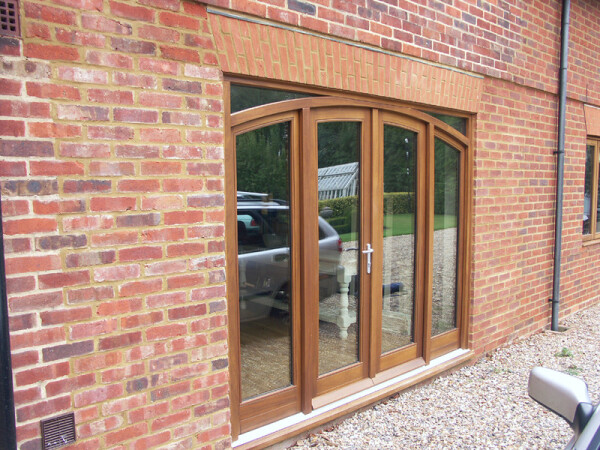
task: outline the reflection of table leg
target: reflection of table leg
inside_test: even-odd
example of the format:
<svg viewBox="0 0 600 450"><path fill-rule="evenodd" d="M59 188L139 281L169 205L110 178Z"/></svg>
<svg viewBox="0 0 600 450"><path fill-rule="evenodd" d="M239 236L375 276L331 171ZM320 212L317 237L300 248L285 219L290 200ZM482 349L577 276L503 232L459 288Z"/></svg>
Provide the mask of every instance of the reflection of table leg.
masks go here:
<svg viewBox="0 0 600 450"><path fill-rule="evenodd" d="M336 319L336 323L340 329L340 338L344 340L348 338L348 328L354 321L352 317L350 316L348 307L349 303L348 293L349 291L349 284L351 280L351 276L346 274L345 267L343 266L338 266L337 273L337 278L340 288L340 304L337 318Z"/></svg>

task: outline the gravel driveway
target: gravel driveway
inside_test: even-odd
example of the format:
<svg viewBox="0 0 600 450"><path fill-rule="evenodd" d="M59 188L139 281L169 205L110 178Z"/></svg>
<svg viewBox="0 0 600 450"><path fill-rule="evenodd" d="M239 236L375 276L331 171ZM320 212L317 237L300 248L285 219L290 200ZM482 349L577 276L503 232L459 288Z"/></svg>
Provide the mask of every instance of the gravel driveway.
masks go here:
<svg viewBox="0 0 600 450"><path fill-rule="evenodd" d="M565 422L530 399L527 394L528 371L538 365L556 369L582 377L588 384L592 401L597 404L600 394L600 304L589 309L576 313L560 323L569 329L564 332L544 331L500 349L472 365L425 385L403 393L378 405L358 413L332 427L298 442L294 448L395 449L470 449L476 448L545 449L563 448L571 437L571 430Z"/></svg>

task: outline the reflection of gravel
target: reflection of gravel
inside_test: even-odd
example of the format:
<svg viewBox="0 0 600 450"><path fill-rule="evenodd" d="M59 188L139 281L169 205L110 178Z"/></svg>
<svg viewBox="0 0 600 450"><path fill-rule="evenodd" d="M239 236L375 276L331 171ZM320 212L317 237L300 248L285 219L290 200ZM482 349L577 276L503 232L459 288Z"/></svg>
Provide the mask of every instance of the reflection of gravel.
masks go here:
<svg viewBox="0 0 600 450"><path fill-rule="evenodd" d="M571 437L571 431L566 422L531 400L526 393L529 370L539 365L563 371L578 373L588 384L592 401L597 404L600 396L600 331L598 324L600 304L587 310L578 312L563 322L570 329L563 333L545 331L498 350L474 364L422 386L401 394L395 398L356 414L328 430L300 441L296 448L391 449L494 449L499 448L522 449L540 449L563 448ZM574 356L563 358L555 355L564 348L569 349Z"/></svg>

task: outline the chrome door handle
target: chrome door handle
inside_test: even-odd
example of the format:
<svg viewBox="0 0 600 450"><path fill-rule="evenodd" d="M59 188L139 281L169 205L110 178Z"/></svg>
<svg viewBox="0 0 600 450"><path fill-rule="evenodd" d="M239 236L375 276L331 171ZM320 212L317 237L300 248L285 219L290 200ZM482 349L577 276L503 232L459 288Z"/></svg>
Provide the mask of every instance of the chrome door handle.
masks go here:
<svg viewBox="0 0 600 450"><path fill-rule="evenodd" d="M362 253L367 255L367 274L370 274L371 272L372 260L371 255L374 251L373 247L372 249L370 242L366 244L366 249L362 251Z"/></svg>

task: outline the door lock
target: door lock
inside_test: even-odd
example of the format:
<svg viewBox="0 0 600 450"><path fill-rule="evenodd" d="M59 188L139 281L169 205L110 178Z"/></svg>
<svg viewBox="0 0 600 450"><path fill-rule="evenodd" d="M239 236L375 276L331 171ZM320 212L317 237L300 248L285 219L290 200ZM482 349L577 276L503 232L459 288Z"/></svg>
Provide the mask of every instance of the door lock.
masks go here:
<svg viewBox="0 0 600 450"><path fill-rule="evenodd" d="M367 255L367 274L371 274L372 259L371 255L374 251L373 247L372 249L370 242L366 244L366 249L362 251L362 253Z"/></svg>

